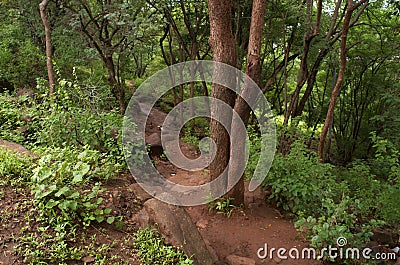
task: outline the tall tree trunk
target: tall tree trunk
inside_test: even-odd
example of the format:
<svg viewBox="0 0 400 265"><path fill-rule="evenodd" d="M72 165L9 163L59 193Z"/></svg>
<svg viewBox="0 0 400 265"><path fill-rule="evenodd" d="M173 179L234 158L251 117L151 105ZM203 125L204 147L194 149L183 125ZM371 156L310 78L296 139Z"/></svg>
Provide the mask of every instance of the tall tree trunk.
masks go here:
<svg viewBox="0 0 400 265"><path fill-rule="evenodd" d="M246 74L249 76L245 78L244 85L239 94L236 100L234 109L238 114L239 118L233 117L231 128L231 136L234 142L231 142L231 151L230 153L231 161L228 174L228 181L232 181L234 177L238 174L238 170L245 167L245 155L246 135L242 135L241 130L238 129L241 122L247 125L249 120L251 109L243 98L254 99L257 95L250 87L250 78L260 86L261 80L261 66L260 62L261 44L262 35L264 23L264 17L266 6L266 0L253 0L252 17L250 28L250 32L247 57ZM244 177L242 176L239 181L231 190L228 195L234 199L233 203L237 205L243 204L244 200Z"/></svg>
<svg viewBox="0 0 400 265"><path fill-rule="evenodd" d="M340 46L340 64L339 71L337 79L336 84L332 92L331 98L326 117L323 128L321 134L318 148L318 152L319 158L321 162L325 161L325 141L331 122L333 118L334 110L336 103L340 93L342 83L344 78L346 65L346 59L347 50L346 46L347 42L347 36L349 31L351 20L352 15L355 9L361 5L368 2L368 0L362 0L356 4L352 0L348 0L347 6L347 10L343 24L342 31Z"/></svg>
<svg viewBox="0 0 400 265"><path fill-rule="evenodd" d="M213 52L213 61L224 63L236 67L236 49L235 40L232 31L231 16L233 0L208 0L208 4L210 24L210 35L209 42ZM230 156L230 134L217 120L225 120L229 131L232 117L231 113L224 112L218 104L211 104L211 112L214 118L210 122L210 136L215 142L217 150L210 150L216 153L214 160L211 162L209 167L211 179L214 180L224 173L223 179L225 187L212 187L215 189L226 189L227 181L227 170L224 171L228 164ZM221 85L212 83L212 97L223 101L233 108L235 103L236 96L235 92ZM213 74L214 77L224 74L215 66ZM237 80L232 80L232 89L235 85Z"/></svg>
<svg viewBox="0 0 400 265"><path fill-rule="evenodd" d="M55 90L54 85L55 84L54 71L52 61L53 55L51 39L51 30L50 23L49 21L45 10L50 0L43 0L39 5L40 14L42 22L44 26L45 32L46 54L46 61L48 76L50 92L48 93L53 94Z"/></svg>

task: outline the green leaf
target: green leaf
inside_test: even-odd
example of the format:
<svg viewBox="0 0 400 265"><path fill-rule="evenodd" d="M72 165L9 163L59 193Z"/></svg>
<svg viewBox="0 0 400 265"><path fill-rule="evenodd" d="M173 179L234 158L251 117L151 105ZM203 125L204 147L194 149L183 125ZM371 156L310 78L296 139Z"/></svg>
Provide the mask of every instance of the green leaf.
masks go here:
<svg viewBox="0 0 400 265"><path fill-rule="evenodd" d="M74 171L73 173L74 179L73 177L72 183L75 183L82 182L83 178L83 177L82 173L81 175L79 171Z"/></svg>
<svg viewBox="0 0 400 265"><path fill-rule="evenodd" d="M67 205L71 210L76 211L78 207L78 205L76 201L69 201L68 205Z"/></svg>
<svg viewBox="0 0 400 265"><path fill-rule="evenodd" d="M78 191L76 191L74 192L66 198L70 199L75 199L79 198L80 194Z"/></svg>
<svg viewBox="0 0 400 265"><path fill-rule="evenodd" d="M46 204L45 208L46 207L48 209L50 209L57 205L59 202L52 199L50 199Z"/></svg>
<svg viewBox="0 0 400 265"><path fill-rule="evenodd" d="M57 193L55 193L56 198L57 197L61 197L59 196L63 195L69 191L70 191L70 188L67 186L62 187Z"/></svg>
<svg viewBox="0 0 400 265"><path fill-rule="evenodd" d="M63 211L66 211L68 208L68 201L62 201L62 202L58 204L59 209Z"/></svg>
<svg viewBox="0 0 400 265"><path fill-rule="evenodd" d="M100 196L97 200L96 204L99 204L97 205L101 204L101 203L104 199L101 197Z"/></svg>
<svg viewBox="0 0 400 265"><path fill-rule="evenodd" d="M74 177L72 183L82 182L84 176L88 173L90 169L90 165L86 164L87 163L82 163L79 170L74 171L73 174Z"/></svg>
<svg viewBox="0 0 400 265"><path fill-rule="evenodd" d="M106 221L107 221L108 224L112 224L115 220L115 217L108 217Z"/></svg>
<svg viewBox="0 0 400 265"><path fill-rule="evenodd" d="M125 224L123 223L125 222L117 221L119 222L115 222L117 223L115 224L117 228L121 229Z"/></svg>

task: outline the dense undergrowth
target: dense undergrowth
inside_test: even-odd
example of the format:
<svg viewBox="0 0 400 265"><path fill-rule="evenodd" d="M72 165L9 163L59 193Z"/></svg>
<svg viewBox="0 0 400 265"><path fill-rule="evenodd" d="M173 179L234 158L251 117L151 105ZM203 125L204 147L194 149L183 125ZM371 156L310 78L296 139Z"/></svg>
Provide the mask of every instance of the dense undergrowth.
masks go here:
<svg viewBox="0 0 400 265"><path fill-rule="evenodd" d="M143 264L148 264L149 255L140 250L145 246L155 241L160 246L164 246L160 238L155 234L151 234L146 230L137 234L140 243L135 244L135 231L129 231L129 227L124 227L123 216L117 215L103 203L107 197L104 183L127 170L122 149L120 127L123 117L115 111L103 111L88 104L80 103L73 99L77 89L73 87L52 98L38 95L36 100L26 97L15 97L5 94L0 94L0 139L18 143L27 147L36 154L37 158L26 156L0 148L0 184L23 194L27 193L21 204L27 210L23 222L27 224L22 227L18 236L13 237L15 254L26 264L68 264L72 261L79 261L88 257L96 264L132 264L132 261L120 255L111 255L111 250L117 247L125 246L130 257L138 255ZM96 244L96 234L89 236L88 229L103 229L97 226L103 222L126 231L131 235L119 241L115 240L108 244ZM171 255L174 254L173 260L185 260L185 264L190 264L190 259L174 248L165 246L165 253L157 255L158 264L171 264ZM0 217L3 222L3 228L7 228L8 213L3 212Z"/></svg>
<svg viewBox="0 0 400 265"><path fill-rule="evenodd" d="M287 140L279 143L281 145L289 145L289 148L279 148L289 152L276 154L271 169L263 182L263 187L271 192L266 200L281 208L296 218L295 226L316 249L337 245L337 239L343 237L347 239L347 247L356 247L361 248L366 246L375 228L391 228L394 234L399 233L400 207L400 177L399 150L388 140L378 137L374 133L370 133L374 152L370 159L356 160L344 166L318 162L317 155L309 140L310 133L307 129L299 127L286 128L280 127L279 138ZM250 160L245 174L250 177L256 165L261 141L251 126L249 130L251 142L250 155Z"/></svg>

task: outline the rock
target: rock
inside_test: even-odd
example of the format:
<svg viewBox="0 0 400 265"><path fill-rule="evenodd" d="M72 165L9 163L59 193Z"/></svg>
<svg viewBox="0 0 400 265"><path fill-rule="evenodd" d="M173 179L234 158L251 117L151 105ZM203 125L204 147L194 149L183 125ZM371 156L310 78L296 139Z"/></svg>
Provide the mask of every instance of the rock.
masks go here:
<svg viewBox="0 0 400 265"><path fill-rule="evenodd" d="M145 143L151 146L151 147L162 146L161 140L161 136L160 133L154 133L152 134L147 137L146 138Z"/></svg>
<svg viewBox="0 0 400 265"><path fill-rule="evenodd" d="M155 156L159 156L163 153L163 149L161 141L161 134L157 132L156 132L146 137L145 141L146 145L150 145L150 155Z"/></svg>
<svg viewBox="0 0 400 265"><path fill-rule="evenodd" d="M95 261L94 257L90 256L85 256L87 257L82 258L82 262L86 263L85 264L89 263L93 263Z"/></svg>
<svg viewBox="0 0 400 265"><path fill-rule="evenodd" d="M206 228L208 224L208 220L202 219L200 220L197 222L196 221L196 225L199 229L203 229Z"/></svg>
<svg viewBox="0 0 400 265"><path fill-rule="evenodd" d="M144 202L152 198L153 196L149 194L144 190L142 189L138 183L133 183L135 184L131 184L128 188L130 190L134 193L135 197L142 202Z"/></svg>
<svg viewBox="0 0 400 265"><path fill-rule="evenodd" d="M144 229L149 225L150 219L149 221L149 216L146 210L144 209L142 209L134 215L131 219L131 221L135 223L140 229Z"/></svg>
<svg viewBox="0 0 400 265"><path fill-rule="evenodd" d="M389 247L393 247L395 246L392 233L390 230L379 229L375 229L374 231L373 229L373 235L371 236L371 240L374 241L375 241L382 245L388 245Z"/></svg>
<svg viewBox="0 0 400 265"><path fill-rule="evenodd" d="M27 96L31 98L32 99L34 99L35 93L34 91L30 89L25 89L25 88L23 89L19 89L16 94L17 97Z"/></svg>
<svg viewBox="0 0 400 265"><path fill-rule="evenodd" d="M226 260L229 265L254 265L256 264L254 260L249 258L237 256L238 255L230 255L226 257Z"/></svg>
<svg viewBox="0 0 400 265"><path fill-rule="evenodd" d="M21 157L26 156L37 159L38 158L39 158L38 156L21 145L11 142L3 140L0 140L0 148L6 149L16 152Z"/></svg>
<svg viewBox="0 0 400 265"><path fill-rule="evenodd" d="M182 249L186 254L194 259L194 264L203 265L212 265L213 261L212 257L207 248L197 228L192 221L190 217L183 208L165 203L155 199L149 199L144 204L144 208L149 216L151 225L157 224L160 231L164 238L166 243L172 245L182 247Z"/></svg>
<svg viewBox="0 0 400 265"><path fill-rule="evenodd" d="M214 262L213 264L215 265L219 263L219 262L223 264L226 264L221 261L220 261L217 253L215 249L215 248L212 247L210 242L206 239L204 241L206 245L207 249L209 252Z"/></svg>

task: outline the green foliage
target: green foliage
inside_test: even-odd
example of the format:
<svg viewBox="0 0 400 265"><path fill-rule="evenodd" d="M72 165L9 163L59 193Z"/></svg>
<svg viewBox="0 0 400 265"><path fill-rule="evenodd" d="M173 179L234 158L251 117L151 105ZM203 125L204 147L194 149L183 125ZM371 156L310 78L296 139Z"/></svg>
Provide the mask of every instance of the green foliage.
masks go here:
<svg viewBox="0 0 400 265"><path fill-rule="evenodd" d="M375 132L371 132L371 139L373 143L373 147L375 148L375 159L371 161L371 167L376 175L380 177L380 179L387 180L392 183L400 183L400 164L399 160L400 152L397 146L391 141L382 137L377 136Z"/></svg>
<svg viewBox="0 0 400 265"><path fill-rule="evenodd" d="M108 178L111 172L104 172L99 163L99 157L96 151L85 150L81 152L73 149L63 148L41 153L43 156L38 162L37 168L33 169L32 184L32 192L35 196L35 204L39 207L40 211L41 217L47 219L51 224L60 214L66 222L79 220L85 225L89 225L94 221L101 222L105 220L104 216L110 213L111 209L103 209L100 205L104 199L98 196L105 190L100 188L100 183L96 183L92 188L85 188L91 180Z"/></svg>
<svg viewBox="0 0 400 265"><path fill-rule="evenodd" d="M400 185L398 184L393 186L389 185L381 185L381 191L376 200L377 202L377 217L381 218L390 224L394 225L398 225L400 218L400 204L399 206L400 198Z"/></svg>
<svg viewBox="0 0 400 265"><path fill-rule="evenodd" d="M6 184L10 184L16 186L20 185L30 180L31 172L34 165L33 159L27 156L23 156L15 152L10 151L0 146L0 182Z"/></svg>
<svg viewBox="0 0 400 265"><path fill-rule="evenodd" d="M211 211L215 210L217 214L221 214L225 215L229 218L231 215L234 209L238 208L237 207L231 203L233 199L234 198L226 197L222 197L208 203L209 205L209 211Z"/></svg>
<svg viewBox="0 0 400 265"><path fill-rule="evenodd" d="M57 221L54 229L48 226L38 227L40 233L30 232L28 227L23 228L24 235L18 238L18 244L15 249L17 254L23 257L23 261L27 264L31 265L38 264L49 264L46 262L50 262L60 264L67 264L67 260L79 260L84 256L85 252L81 247L73 247L68 244L68 242L75 241L77 226L70 223Z"/></svg>
<svg viewBox="0 0 400 265"><path fill-rule="evenodd" d="M165 246L163 238L159 237L150 227L148 227L142 230L138 230L136 234L135 246L138 252L142 264L167 265L179 264L180 265L187 265L194 264L192 259L187 256L179 249L175 248L171 246Z"/></svg>
<svg viewBox="0 0 400 265"><path fill-rule="evenodd" d="M75 178L79 177L77 181L83 181L86 183L91 180L100 181L106 181L120 172L120 167L118 164L114 164L113 158L108 155L92 149L87 146L82 149L73 146L61 148L56 147L42 148L36 148L34 151L42 157L38 165L49 165L54 168L59 168L65 170L62 175L67 171L68 176L63 177L70 180L71 175ZM77 174L78 171L82 174Z"/></svg>
<svg viewBox="0 0 400 265"><path fill-rule="evenodd" d="M43 72L42 69L45 69L45 55L40 51L39 47L35 45L29 35L27 34L29 30L25 29L18 19L18 15L16 15L12 9L5 8L0 13L3 13L0 22L0 36L2 36L0 43L0 79L6 79L17 87L33 86L35 82L35 78L41 76Z"/></svg>
<svg viewBox="0 0 400 265"><path fill-rule="evenodd" d="M333 168L333 173L337 182L339 182L348 187L348 190L346 194L350 196L353 200L358 200L362 206L360 210L364 216L370 216L373 212L376 207L376 195L382 191L382 183L373 175L369 166L365 161L357 160L350 164L346 167L337 167Z"/></svg>
<svg viewBox="0 0 400 265"><path fill-rule="evenodd" d="M191 120L186 123L183 129L184 134L182 138L182 141L189 143L198 148L205 151L209 150L209 146L205 146L207 142L201 143L200 139L204 138L209 136L209 127L208 120L203 118L198 117L198 118L191 119Z"/></svg>
<svg viewBox="0 0 400 265"><path fill-rule="evenodd" d="M32 141L32 133L37 130L37 124L34 117L35 113L34 109L29 107L29 105L32 104L31 98L25 97L14 98L7 94L0 94L0 137L1 139L22 144L27 142Z"/></svg>
<svg viewBox="0 0 400 265"><path fill-rule="evenodd" d="M267 177L264 182L264 187L271 189L271 194L268 199L273 199L277 205L292 213L303 212L307 215L317 215L322 214L321 204L324 198L332 198L337 200L345 188L337 184L331 172L332 165L319 163L315 153L306 150L305 146L299 142L295 142L292 146L290 153L286 156L279 154L276 155L271 169Z"/></svg>
<svg viewBox="0 0 400 265"><path fill-rule="evenodd" d="M199 146L199 138L198 140L197 136L193 135L191 130L189 129L185 131L185 135L186 136L182 137L182 141L193 145L194 146Z"/></svg>
<svg viewBox="0 0 400 265"><path fill-rule="evenodd" d="M249 125L247 129L247 133L249 138L249 147L248 145L249 151L249 157L247 165L246 163L245 173L245 177L248 181L252 177L254 172L257 167L260 154L261 150L261 144L262 140L259 134L254 127L254 126Z"/></svg>
<svg viewBox="0 0 400 265"><path fill-rule="evenodd" d="M384 223L372 219L367 222L360 224L358 219L359 217L360 202L357 200L353 201L347 196L343 196L342 200L338 203L336 203L331 199L323 199L322 206L324 214L318 217L309 216L307 217L300 216L299 220L294 225L311 240L311 246L320 250L329 246L336 247L338 238L344 238L347 242L346 247L353 248L353 247L362 248L369 239L372 234L372 229L383 224Z"/></svg>
<svg viewBox="0 0 400 265"><path fill-rule="evenodd" d="M93 149L112 154L117 159L122 160L121 143L121 136L120 129L122 122L122 116L115 112L104 112L91 109L87 109L80 107L71 99L71 94L66 92L57 95L58 99L55 103L50 106L50 110L44 109L40 109L42 118L40 126L49 129L37 133L37 139L40 144L51 144L59 147L66 146L89 146Z"/></svg>

